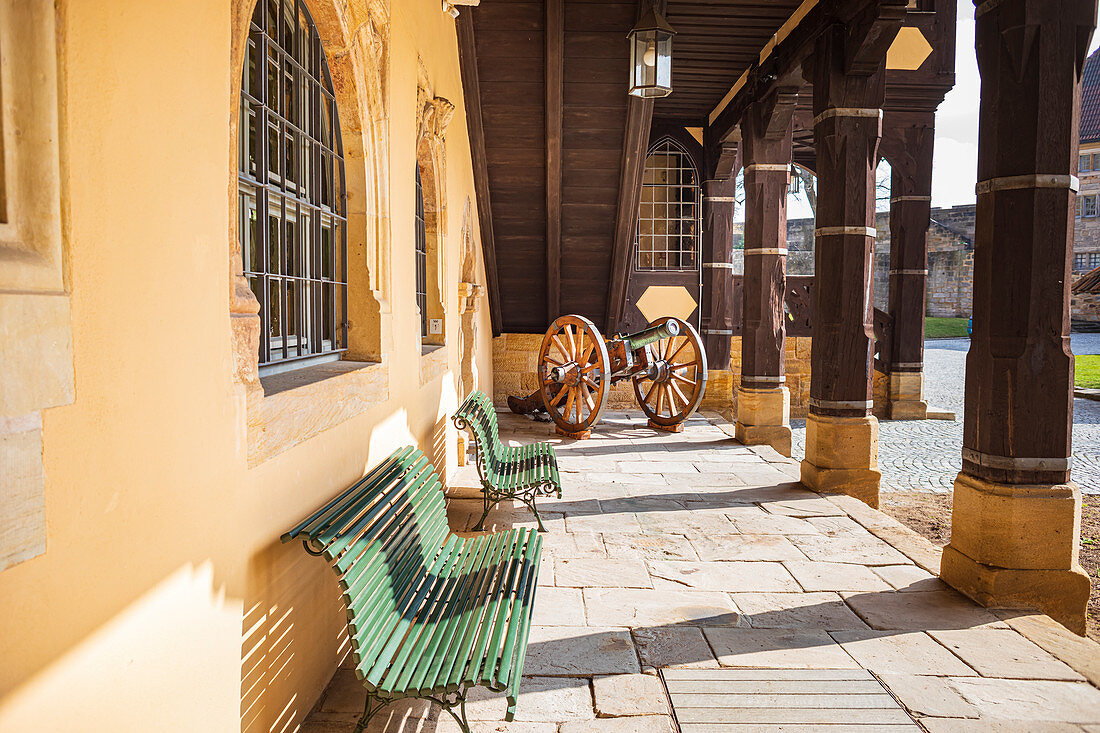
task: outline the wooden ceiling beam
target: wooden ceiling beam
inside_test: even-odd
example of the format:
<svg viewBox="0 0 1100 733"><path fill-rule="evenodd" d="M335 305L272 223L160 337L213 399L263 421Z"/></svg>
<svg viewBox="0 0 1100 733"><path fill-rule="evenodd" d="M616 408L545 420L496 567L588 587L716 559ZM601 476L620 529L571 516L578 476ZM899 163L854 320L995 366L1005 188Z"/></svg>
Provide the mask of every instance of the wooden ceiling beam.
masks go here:
<svg viewBox="0 0 1100 733"><path fill-rule="evenodd" d="M463 93L471 151L475 192L492 329L494 336L501 333L502 325L500 292L494 234L488 169L472 13L473 9L461 14L455 19Z"/></svg>
<svg viewBox="0 0 1100 733"><path fill-rule="evenodd" d="M883 23L876 21L885 12L890 16L894 34L905 12L905 0L835 0L831 2L821 2L808 10L803 18L771 50L763 60L754 64L746 71L744 81L728 102L711 121L709 126L714 128L713 135L717 138L725 137L738 122L747 106L768 93L777 80L801 74L801 62L811 54L815 39L829 27L839 24L849 28L850 32L867 36L870 42L859 47L868 49L867 59L886 50L874 39L880 39L888 45L893 36ZM859 54L847 60L848 66L854 70L862 69L868 61Z"/></svg>

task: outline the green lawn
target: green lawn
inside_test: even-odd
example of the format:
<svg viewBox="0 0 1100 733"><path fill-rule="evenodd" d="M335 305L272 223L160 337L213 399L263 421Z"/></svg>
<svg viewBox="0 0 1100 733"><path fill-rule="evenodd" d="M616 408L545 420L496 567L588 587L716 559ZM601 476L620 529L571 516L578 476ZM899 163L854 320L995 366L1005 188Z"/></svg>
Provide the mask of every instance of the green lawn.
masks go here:
<svg viewBox="0 0 1100 733"><path fill-rule="evenodd" d="M1075 382L1076 386L1085 388L1100 389L1100 355L1084 355L1075 357Z"/></svg>
<svg viewBox="0 0 1100 733"><path fill-rule="evenodd" d="M967 337L967 318L941 318L925 317L925 338L950 338Z"/></svg>

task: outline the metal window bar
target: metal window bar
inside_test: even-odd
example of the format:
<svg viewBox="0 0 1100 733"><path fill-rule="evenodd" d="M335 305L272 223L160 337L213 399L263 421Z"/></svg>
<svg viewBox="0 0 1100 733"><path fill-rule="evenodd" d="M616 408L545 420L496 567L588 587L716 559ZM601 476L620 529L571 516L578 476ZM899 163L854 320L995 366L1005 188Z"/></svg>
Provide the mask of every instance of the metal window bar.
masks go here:
<svg viewBox="0 0 1100 733"><path fill-rule="evenodd" d="M425 338L428 334L427 292L427 246L425 202L420 168L417 164L415 180L416 185L415 208L415 238L416 302L420 312L421 328L421 336Z"/></svg>
<svg viewBox="0 0 1100 733"><path fill-rule="evenodd" d="M697 270L697 257L701 227L701 189L697 172L690 156L671 140L666 139L657 144L647 155L645 166L638 224L635 242L635 269L640 270Z"/></svg>
<svg viewBox="0 0 1100 733"><path fill-rule="evenodd" d="M345 175L339 120L327 61L312 19L301 0L259 0L253 13L241 86L239 162L240 241L245 275L260 304L261 333L259 361L261 366L347 351L347 264Z"/></svg>

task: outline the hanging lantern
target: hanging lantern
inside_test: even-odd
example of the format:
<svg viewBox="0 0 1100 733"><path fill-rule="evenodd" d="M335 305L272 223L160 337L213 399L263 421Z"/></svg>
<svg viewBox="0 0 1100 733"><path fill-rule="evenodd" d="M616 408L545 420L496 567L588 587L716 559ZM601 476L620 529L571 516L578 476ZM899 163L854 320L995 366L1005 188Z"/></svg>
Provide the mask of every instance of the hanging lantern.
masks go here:
<svg viewBox="0 0 1100 733"><path fill-rule="evenodd" d="M631 49L630 55L631 71L629 90L630 95L646 98L664 97L671 94L672 36L676 33L655 7L651 6L629 34Z"/></svg>

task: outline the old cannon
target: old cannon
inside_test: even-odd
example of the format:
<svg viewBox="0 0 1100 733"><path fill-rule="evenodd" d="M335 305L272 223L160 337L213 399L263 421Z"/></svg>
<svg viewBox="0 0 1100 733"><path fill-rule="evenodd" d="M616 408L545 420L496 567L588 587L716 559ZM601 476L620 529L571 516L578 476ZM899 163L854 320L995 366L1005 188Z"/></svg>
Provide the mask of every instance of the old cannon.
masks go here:
<svg viewBox="0 0 1100 733"><path fill-rule="evenodd" d="M526 398L510 397L508 403L513 412L526 413L545 410L555 422L559 434L574 438L586 438L603 413L612 384L631 378L637 403L647 416L651 427L670 432L680 432L684 421L697 409L705 393L707 370L705 351L697 331L687 322L673 317L659 318L642 331L605 340L591 321L579 315L565 315L554 321L543 338L538 359L538 389Z"/></svg>

